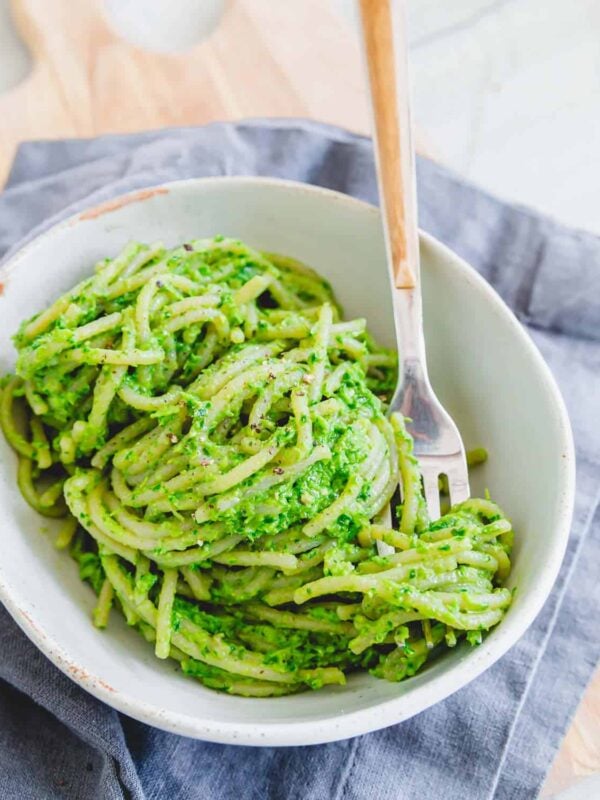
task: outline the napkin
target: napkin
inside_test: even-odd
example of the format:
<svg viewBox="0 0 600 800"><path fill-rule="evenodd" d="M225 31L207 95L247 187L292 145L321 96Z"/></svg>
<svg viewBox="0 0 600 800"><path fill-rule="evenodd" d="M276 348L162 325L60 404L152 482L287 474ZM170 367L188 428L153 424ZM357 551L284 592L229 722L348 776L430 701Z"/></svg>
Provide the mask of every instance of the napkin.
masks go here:
<svg viewBox="0 0 600 800"><path fill-rule="evenodd" d="M482 676L444 701L405 722L382 731L327 745L286 748L247 748L207 743L165 733L115 712L70 681L34 647L0 606L0 796L6 800L51 799L212 800L413 800L524 800L537 794L600 653L600 625L592 611L600 606L600 509L600 426L597 422L600 392L600 240L592 234L571 230L530 211L501 202L467 184L437 164L421 159L418 164L420 225L465 258L493 284L526 327L555 374L570 412L578 454L577 499L568 550L553 592L532 627L506 655ZM373 203L378 199L370 140L329 126L304 121L258 120L81 140L29 142L19 148L0 205L0 253L6 253L67 214L129 190L179 178L221 175L261 175L282 177L333 188Z"/></svg>

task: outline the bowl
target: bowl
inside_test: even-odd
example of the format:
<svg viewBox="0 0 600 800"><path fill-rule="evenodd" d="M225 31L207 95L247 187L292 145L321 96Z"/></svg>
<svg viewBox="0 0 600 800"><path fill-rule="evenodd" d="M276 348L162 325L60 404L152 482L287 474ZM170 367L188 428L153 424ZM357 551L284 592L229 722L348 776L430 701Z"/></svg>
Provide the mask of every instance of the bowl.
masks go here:
<svg viewBox="0 0 600 800"><path fill-rule="evenodd" d="M174 664L157 660L150 646L114 614L107 631L96 631L89 618L96 598L80 580L74 561L53 547L54 525L26 506L16 485L16 458L0 435L0 526L4 543L0 551L0 598L21 628L49 659L87 691L129 716L166 730L211 741L249 745L305 745L343 739L400 722L452 694L487 669L519 639L540 611L558 572L568 538L574 494L574 454L568 418L556 384L542 358L510 310L474 270L431 236L420 234L426 339L432 382L440 398L457 421L468 447L483 445L490 451L489 462L473 474L473 492L480 495L486 486L512 519L517 534L509 586L519 587L505 620L478 647L458 646L406 681L395 685L361 673L350 676L347 685L280 698L248 699L215 693L177 672ZM335 192L292 182L252 178L212 178L181 181L131 194L79 214L48 230L11 258L0 271L3 292L0 297L0 371L12 369L15 355L10 338L22 319L44 307L88 273L97 259L116 253L130 238L173 245L190 238L221 234L237 237L256 247L292 256L313 266L330 280L348 316L366 316L372 332L383 343L394 345L394 331L380 215L377 208Z"/></svg>

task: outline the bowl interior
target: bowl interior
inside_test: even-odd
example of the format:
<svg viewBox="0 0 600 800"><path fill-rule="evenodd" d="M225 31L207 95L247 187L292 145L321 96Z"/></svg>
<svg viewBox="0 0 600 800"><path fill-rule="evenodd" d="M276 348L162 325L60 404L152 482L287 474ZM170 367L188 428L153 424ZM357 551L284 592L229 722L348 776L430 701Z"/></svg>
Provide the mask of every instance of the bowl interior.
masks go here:
<svg viewBox="0 0 600 800"><path fill-rule="evenodd" d="M363 674L351 677L347 686L284 698L256 700L219 695L181 676L171 663L159 662L147 644L114 615L108 630L100 634L91 625L92 592L79 581L75 564L52 546L54 523L42 519L23 502L15 482L16 458L0 436L0 523L5 544L0 552L0 597L31 638L68 674L102 699L136 717L174 731L211 740L258 744L306 744L354 735L407 718L464 685L505 652L532 621L550 589L563 554L570 516L573 462L568 425L558 393L540 356L503 303L469 267L431 238L422 237L422 268L427 348L433 386L460 426L467 447L482 445L489 449L490 461L472 476L475 495L487 488L513 519L517 537L510 585L518 586L513 607L500 627L478 648L457 648L408 681L396 686ZM97 259L117 252L130 238L173 245L191 238L221 234L237 237L259 248L290 255L308 263L330 280L348 316L365 316L375 337L391 346L395 341L379 214L374 208L337 194L296 184L252 179L209 179L181 182L106 211L71 219L26 247L0 275L5 287L0 299L0 373L11 369L15 359L10 337L23 319L45 306L89 271Z"/></svg>

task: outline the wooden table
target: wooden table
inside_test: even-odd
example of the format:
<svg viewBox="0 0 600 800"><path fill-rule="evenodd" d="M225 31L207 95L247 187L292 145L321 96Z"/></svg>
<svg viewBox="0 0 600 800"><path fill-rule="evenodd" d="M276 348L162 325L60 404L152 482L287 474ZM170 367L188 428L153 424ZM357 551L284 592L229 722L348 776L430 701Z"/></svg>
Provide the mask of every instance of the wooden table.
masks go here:
<svg viewBox="0 0 600 800"><path fill-rule="evenodd" d="M324 0L285 0L234 0L215 34L184 55L157 55L130 46L114 34L102 16L98 0L13 0L14 19L33 56L33 70L23 83L0 96L0 185L4 182L17 144L26 139L76 137L259 116L309 117L367 133L368 120L360 60L351 31L329 12ZM548 796L575 783L577 778L600 770L600 671L587 691L554 764L541 796Z"/></svg>

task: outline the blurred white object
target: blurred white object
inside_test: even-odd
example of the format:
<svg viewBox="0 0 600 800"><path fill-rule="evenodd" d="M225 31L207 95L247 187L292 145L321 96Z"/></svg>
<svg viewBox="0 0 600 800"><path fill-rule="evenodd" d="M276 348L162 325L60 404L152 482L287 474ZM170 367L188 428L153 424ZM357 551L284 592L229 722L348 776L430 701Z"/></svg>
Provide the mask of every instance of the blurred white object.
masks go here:
<svg viewBox="0 0 600 800"><path fill-rule="evenodd" d="M107 19L116 32L132 43L146 49L164 53L185 51L209 36L217 28L227 4L226 0L104 0L104 6Z"/></svg>
<svg viewBox="0 0 600 800"><path fill-rule="evenodd" d="M27 50L15 28L11 13L9 0L0 0L0 92L8 90L19 84L28 74L30 70L31 60Z"/></svg>

